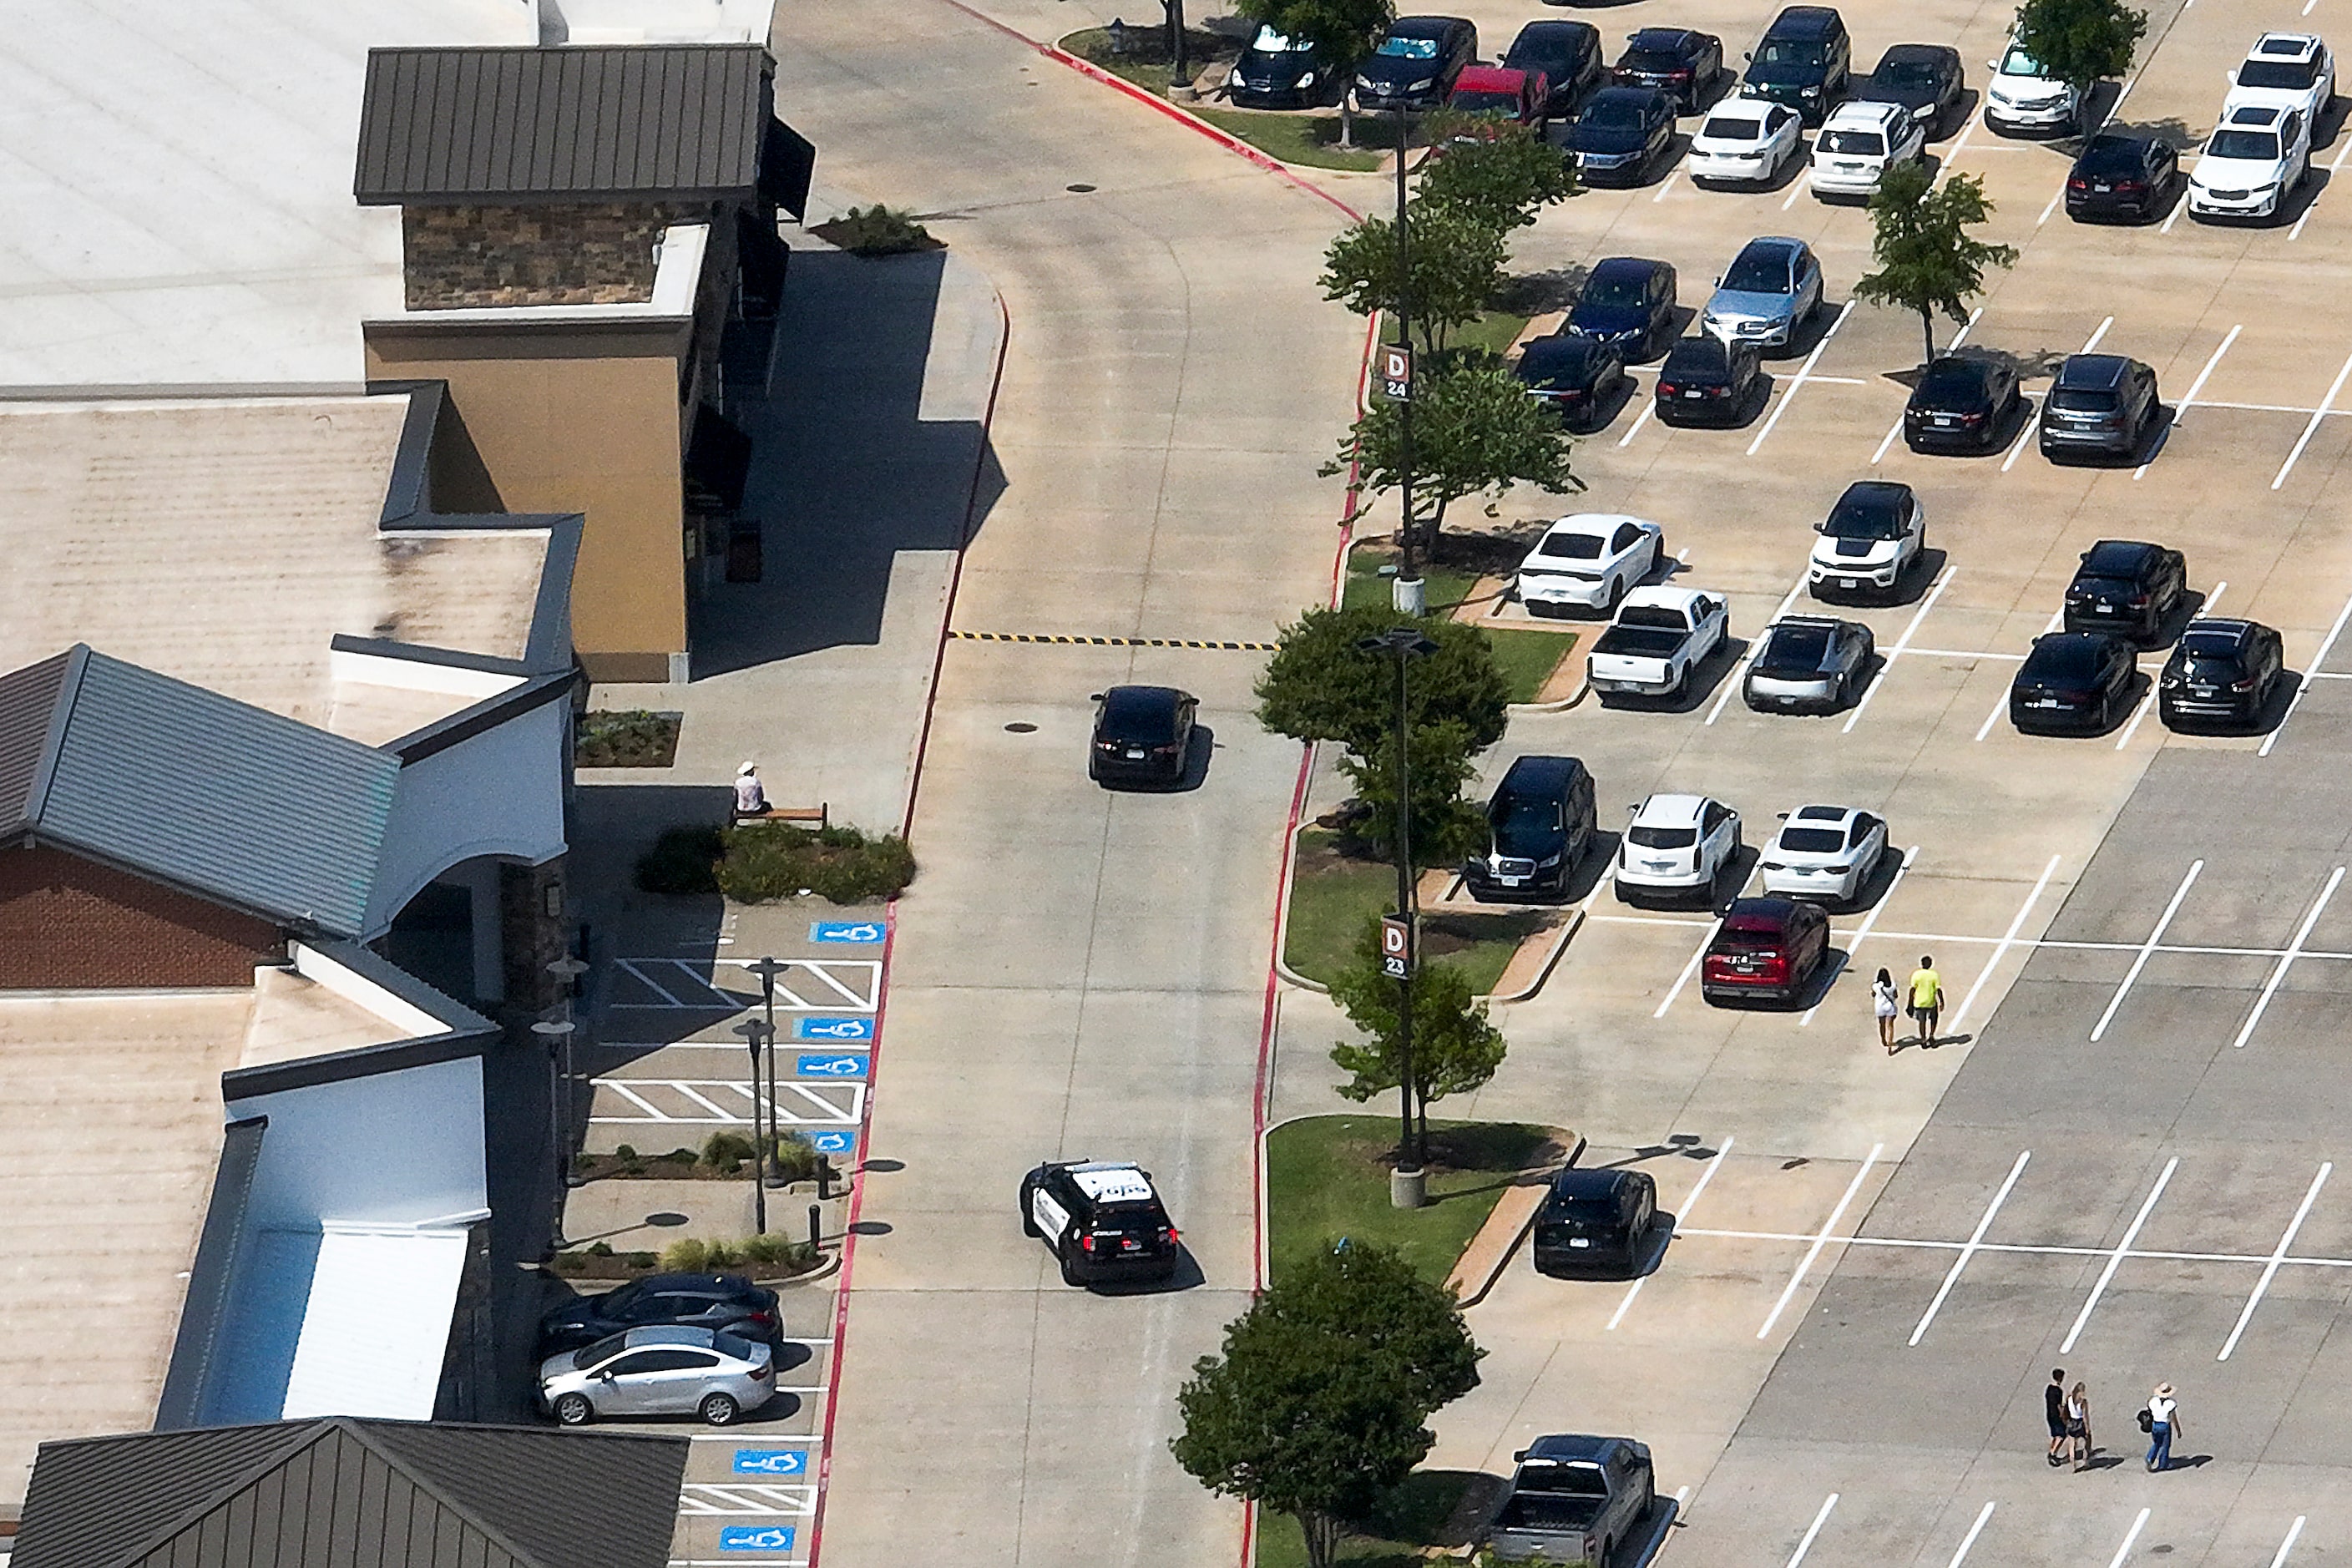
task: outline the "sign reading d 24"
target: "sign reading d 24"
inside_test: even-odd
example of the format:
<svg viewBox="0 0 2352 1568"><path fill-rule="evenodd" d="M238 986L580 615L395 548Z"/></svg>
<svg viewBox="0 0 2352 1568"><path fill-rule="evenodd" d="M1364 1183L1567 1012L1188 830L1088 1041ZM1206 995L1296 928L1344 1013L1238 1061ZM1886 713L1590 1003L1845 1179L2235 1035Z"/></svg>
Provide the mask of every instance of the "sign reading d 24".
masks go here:
<svg viewBox="0 0 2352 1568"><path fill-rule="evenodd" d="M1385 344L1381 346L1381 380L1383 395L1393 401L1409 401L1412 394L1412 351L1407 344Z"/></svg>
<svg viewBox="0 0 2352 1568"><path fill-rule="evenodd" d="M1408 921L1397 916L1384 916L1381 921L1381 943L1383 974L1401 981L1408 976L1412 964L1411 926Z"/></svg>

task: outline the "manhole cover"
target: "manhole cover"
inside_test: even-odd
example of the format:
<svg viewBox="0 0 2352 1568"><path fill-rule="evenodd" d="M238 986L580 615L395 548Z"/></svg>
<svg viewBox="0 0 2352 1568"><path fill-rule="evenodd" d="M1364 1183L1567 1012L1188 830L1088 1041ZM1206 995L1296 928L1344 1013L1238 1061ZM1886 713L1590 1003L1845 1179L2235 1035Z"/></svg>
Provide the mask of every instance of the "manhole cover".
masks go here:
<svg viewBox="0 0 2352 1568"><path fill-rule="evenodd" d="M1025 721L1014 721L1004 724L1003 729L1009 732L1022 734L1035 732L1038 727L1034 723Z"/></svg>
<svg viewBox="0 0 2352 1568"><path fill-rule="evenodd" d="M1070 193L1076 194L1091 194L1097 189L1093 184L1076 183L1066 185L1066 190Z"/></svg>

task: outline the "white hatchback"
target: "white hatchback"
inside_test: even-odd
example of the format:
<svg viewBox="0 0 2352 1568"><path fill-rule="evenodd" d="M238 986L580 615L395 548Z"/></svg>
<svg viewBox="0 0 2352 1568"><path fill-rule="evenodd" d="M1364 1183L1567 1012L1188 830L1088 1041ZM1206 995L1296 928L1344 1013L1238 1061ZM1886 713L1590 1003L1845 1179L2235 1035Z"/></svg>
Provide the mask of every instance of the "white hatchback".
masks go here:
<svg viewBox="0 0 2352 1568"><path fill-rule="evenodd" d="M2263 104L2242 104L2227 111L2190 173L2186 204L2192 217L2275 217L2289 193L2301 184L2309 173L2309 123L2301 112Z"/></svg>
<svg viewBox="0 0 2352 1568"><path fill-rule="evenodd" d="M1531 616L1558 616L1573 607L1612 614L1625 595L1657 568L1663 553L1663 529L1658 523L1622 514L1575 514L1556 521L1521 562L1516 576L1516 592Z"/></svg>
<svg viewBox="0 0 2352 1568"><path fill-rule="evenodd" d="M1613 873L1613 889L1618 899L1628 903L1697 894L1708 901L1724 869L1737 859L1740 849L1740 821L1737 812L1712 798L1688 795L1655 794L1631 808L1632 818L1622 837Z"/></svg>
<svg viewBox="0 0 2352 1568"><path fill-rule="evenodd" d="M1738 100L1724 104L1709 115L1693 137L1686 158L1685 170L1694 184L1770 184L1803 149L1801 115L1786 106L1750 100Z"/></svg>
<svg viewBox="0 0 2352 1568"><path fill-rule="evenodd" d="M1765 893L1814 900L1843 906L1852 903L1865 888L1888 850L1886 824L1875 816L1846 806L1809 805L1785 815L1782 827L1759 858Z"/></svg>
<svg viewBox="0 0 2352 1568"><path fill-rule="evenodd" d="M1925 132L1909 110L1901 104L1855 100L1840 106L1827 118L1815 141L1807 181L1816 197L1865 197L1875 192L1888 168L1920 158L1925 149Z"/></svg>

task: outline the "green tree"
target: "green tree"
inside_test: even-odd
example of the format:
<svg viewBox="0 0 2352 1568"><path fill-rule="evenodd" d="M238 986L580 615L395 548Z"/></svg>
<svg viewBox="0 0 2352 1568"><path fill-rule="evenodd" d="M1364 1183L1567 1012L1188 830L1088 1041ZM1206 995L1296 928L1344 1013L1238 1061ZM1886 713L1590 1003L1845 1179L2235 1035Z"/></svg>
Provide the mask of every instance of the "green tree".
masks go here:
<svg viewBox="0 0 2352 1568"><path fill-rule="evenodd" d="M1395 14L1392 0L1238 0L1236 13L1311 47L1327 61L1342 84L1339 99L1342 147L1352 147L1352 95L1348 89L1360 65L1370 57Z"/></svg>
<svg viewBox="0 0 2352 1568"><path fill-rule="evenodd" d="M1967 233L1968 226L1983 222L1993 210L1978 177L1954 174L1937 189L1922 163L1898 164L1886 173L1868 205L1874 225L1873 253L1879 268L1857 280L1853 291L1857 298L1916 311L1921 320L1927 359L1935 358L1934 317L1938 310L1956 321L1967 321L1967 300L1982 291L1985 268L2013 266L2018 255L2013 247L1979 241Z"/></svg>
<svg viewBox="0 0 2352 1568"><path fill-rule="evenodd" d="M2115 0L2024 0L2018 7L2012 31L2015 42L2050 75L2074 87L2086 107L2091 88L2100 79L2122 75L2130 68L2136 47L2147 30L2148 16Z"/></svg>
<svg viewBox="0 0 2352 1568"><path fill-rule="evenodd" d="M1486 831L1482 813L1461 795L1475 773L1469 731L1457 721L1418 724L1410 730L1408 742L1412 851L1417 868L1452 864L1484 846ZM1339 763L1367 812L1360 830L1378 856L1395 863L1395 750L1392 731L1371 752L1349 754Z"/></svg>
<svg viewBox="0 0 2352 1568"><path fill-rule="evenodd" d="M1319 283L1326 298L1342 301L1350 311L1364 316L1395 312L1402 303L1409 303L1411 322L1424 354L1435 355L1454 329L1477 319L1502 281L1507 246L1501 231L1455 208L1416 206L1409 217L1407 275L1399 268L1394 226L1387 219L1369 216L1331 241Z"/></svg>
<svg viewBox="0 0 2352 1568"><path fill-rule="evenodd" d="M1416 240L1424 216L1433 209L1451 210L1498 233L1532 225L1542 206L1581 194L1573 164L1528 127L1505 122L1477 127L1477 139L1451 142L1423 169L1412 217ZM1440 133L1433 118L1433 140Z"/></svg>
<svg viewBox="0 0 2352 1568"><path fill-rule="evenodd" d="M1467 979L1458 965L1426 962L1416 968L1412 987L1413 1097L1422 1141L1426 1142L1428 1103L1451 1095L1472 1092L1489 1082L1507 1054L1505 1038L1490 1021L1485 1005L1475 1000ZM1331 1059L1352 1077L1337 1092L1358 1103L1397 1089L1401 1076L1399 984L1381 972L1378 920L1368 921L1349 966L1334 979L1330 994L1364 1038L1335 1045Z"/></svg>
<svg viewBox="0 0 2352 1568"><path fill-rule="evenodd" d="M1336 742L1362 760L1385 757L1396 717L1391 657L1364 653L1356 644L1402 625L1414 624L1438 645L1436 653L1413 661L1409 671L1407 715L1411 728L1457 724L1470 751L1484 750L1504 734L1508 689L1483 629L1435 617L1414 623L1413 618L1384 605L1344 609L1312 608L1279 633L1279 647L1255 684L1261 723L1269 731L1305 742Z"/></svg>
<svg viewBox="0 0 2352 1568"><path fill-rule="evenodd" d="M1446 508L1458 499L1491 489L1505 493L1522 481L1556 495L1585 489L1571 467L1572 440L1554 413L1527 392L1493 355L1446 362L1416 380L1412 414L1412 478L1415 515L1412 525L1432 539L1441 531ZM1352 461L1364 493L1377 494L1398 489L1405 479L1401 405L1383 400L1372 405L1341 441L1336 458L1320 470L1327 477L1344 471Z"/></svg>
<svg viewBox="0 0 2352 1568"><path fill-rule="evenodd" d="M1479 1356L1451 1296L1415 1275L1392 1251L1370 1246L1318 1255L1277 1282L1226 1330L1221 1356L1202 1358L1177 1396L1184 1430L1170 1443L1179 1465L1211 1490L1295 1516L1306 1539L1310 1568L1329 1568L1350 1519L1362 1517L1383 1490L1401 1482L1434 1444L1425 1421L1433 1411L1476 1385Z"/></svg>

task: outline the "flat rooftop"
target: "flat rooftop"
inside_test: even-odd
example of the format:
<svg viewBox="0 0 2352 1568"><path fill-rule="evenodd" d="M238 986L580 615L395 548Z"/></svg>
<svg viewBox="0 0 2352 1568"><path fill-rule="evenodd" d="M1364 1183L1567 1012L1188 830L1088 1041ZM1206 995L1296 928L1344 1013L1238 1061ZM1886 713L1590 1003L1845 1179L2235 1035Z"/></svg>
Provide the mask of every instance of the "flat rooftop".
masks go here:
<svg viewBox="0 0 2352 1568"><path fill-rule="evenodd" d="M337 682L331 670L331 639L341 633L518 659L523 656L550 542L544 529L381 534L378 525L408 399L400 396L0 404L0 669L17 668L83 640L100 651L369 744L379 744L468 705L467 697Z"/></svg>

